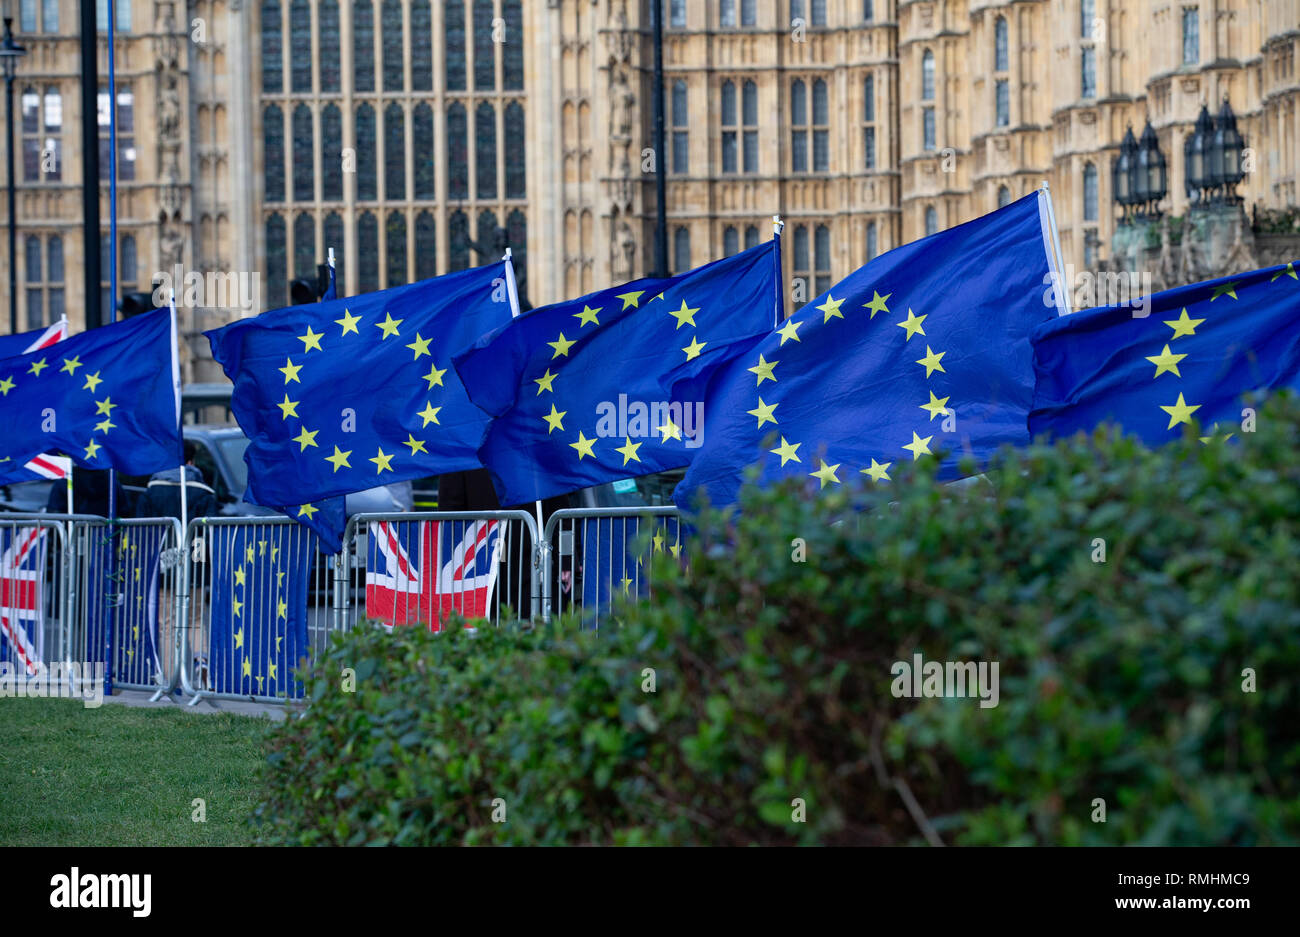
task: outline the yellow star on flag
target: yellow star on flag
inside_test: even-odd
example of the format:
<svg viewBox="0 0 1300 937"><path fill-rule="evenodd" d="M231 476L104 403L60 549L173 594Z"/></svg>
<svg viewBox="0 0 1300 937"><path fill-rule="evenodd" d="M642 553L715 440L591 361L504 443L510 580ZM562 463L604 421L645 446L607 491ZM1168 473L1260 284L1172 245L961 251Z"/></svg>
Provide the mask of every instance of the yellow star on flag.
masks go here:
<svg viewBox="0 0 1300 937"><path fill-rule="evenodd" d="M415 415L423 419L422 427L427 427L430 422L440 425L437 415L442 408L441 407L433 408L429 402L426 402L426 407Z"/></svg>
<svg viewBox="0 0 1300 937"><path fill-rule="evenodd" d="M352 453L352 450L342 451L335 444L333 455L324 458L333 465L333 471L336 472L342 467L351 467L348 458Z"/></svg>
<svg viewBox="0 0 1300 937"><path fill-rule="evenodd" d="M314 518L314 516L320 509L311 504L304 504L299 507L298 517L307 517L309 520Z"/></svg>
<svg viewBox="0 0 1300 937"><path fill-rule="evenodd" d="M927 436L922 440L914 430L912 434L913 438L911 444L906 444L902 447L912 452L914 461L922 454L932 454L929 445L934 436Z"/></svg>
<svg viewBox="0 0 1300 937"><path fill-rule="evenodd" d="M234 633L235 641L235 648L240 650L243 646L244 638L244 630L241 628Z"/></svg>
<svg viewBox="0 0 1300 937"><path fill-rule="evenodd" d="M242 566L237 568L234 571L235 584L239 586L246 586L246 574L245 570Z"/></svg>
<svg viewBox="0 0 1300 937"><path fill-rule="evenodd" d="M242 660L241 668L242 675L246 677L251 676L251 659L246 658Z"/></svg>
<svg viewBox="0 0 1300 937"><path fill-rule="evenodd" d="M1167 343L1160 354L1156 356L1145 356L1146 359L1156 365L1156 372L1152 379L1157 378L1163 373L1169 372L1181 378L1177 365L1188 354L1173 354Z"/></svg>
<svg viewBox="0 0 1300 937"><path fill-rule="evenodd" d="M662 553L665 540L662 533L662 530L657 530L652 540L654 553Z"/></svg>
<svg viewBox="0 0 1300 937"><path fill-rule="evenodd" d="M905 342L915 334L925 335L922 324L927 315L917 317L909 307L907 314L907 319L896 324L907 332Z"/></svg>
<svg viewBox="0 0 1300 937"><path fill-rule="evenodd" d="M773 415L774 411L779 404L766 405L760 395L757 408L745 412L756 417L758 421L756 428L760 428L767 422L777 423Z"/></svg>
<svg viewBox="0 0 1300 937"><path fill-rule="evenodd" d="M242 612L243 603L239 599L232 596L232 605L233 615L240 616Z"/></svg>
<svg viewBox="0 0 1300 937"><path fill-rule="evenodd" d="M934 353L927 344L927 353L925 357L914 362L926 366L926 377L929 378L934 370L946 373L941 363L942 358L947 352Z"/></svg>
<svg viewBox="0 0 1300 937"><path fill-rule="evenodd" d="M1169 414L1170 418L1167 429L1171 429L1176 425L1182 423L1190 423L1191 414L1201 405L1189 405L1185 402L1184 395L1180 391L1176 403L1168 406L1160 405L1160 408Z"/></svg>
<svg viewBox="0 0 1300 937"><path fill-rule="evenodd" d="M104 401L96 401L96 413L100 415L111 416L111 410L118 406L112 402L110 397L106 397Z"/></svg>
<svg viewBox="0 0 1300 937"><path fill-rule="evenodd" d="M675 311L669 309L669 314L673 316L677 321L675 329L680 329L682 325L687 324L696 327L693 317L694 313L699 311L699 307L690 308L683 299L680 309Z"/></svg>
<svg viewBox="0 0 1300 937"><path fill-rule="evenodd" d="M580 430L578 442L569 445L577 450L580 461L584 456L592 456L594 459L594 453L592 449L595 439L586 439L584 435Z"/></svg>
<svg viewBox="0 0 1300 937"><path fill-rule="evenodd" d="M1170 340L1187 335L1195 335L1195 329L1205 321L1205 319L1192 319L1188 316L1185 306L1179 318L1172 320L1164 320L1164 324L1172 328L1173 332Z"/></svg>
<svg viewBox="0 0 1300 937"><path fill-rule="evenodd" d="M412 434L408 431L408 440L402 443L410 448L412 456L419 452L427 452L425 445L425 441L415 439Z"/></svg>
<svg viewBox="0 0 1300 937"><path fill-rule="evenodd" d="M386 311L386 318L384 322L380 323L375 323L375 327L379 328L384 333L381 337L381 341L392 336L399 335L398 327L404 320L400 319L394 320L390 312Z"/></svg>
<svg viewBox="0 0 1300 937"><path fill-rule="evenodd" d="M826 301L815 308L824 312L824 325L831 318L836 317L843 318L840 308L844 301L843 299L838 300L834 299L832 295L828 293Z"/></svg>
<svg viewBox="0 0 1300 937"><path fill-rule="evenodd" d="M549 366L542 377L533 381L539 385L538 396L544 391L553 392L552 382L557 375L550 372Z"/></svg>
<svg viewBox="0 0 1300 937"><path fill-rule="evenodd" d="M666 443L669 438L675 439L679 441L682 439L681 431L670 418L668 422L655 429L662 435L661 441Z"/></svg>
<svg viewBox="0 0 1300 937"><path fill-rule="evenodd" d="M1220 296L1227 295L1236 300L1238 298L1235 292L1235 281L1231 281L1215 287L1210 300L1212 302Z"/></svg>
<svg viewBox="0 0 1300 937"><path fill-rule="evenodd" d="M39 377L41 373L47 366L45 359L41 358L31 364L28 373Z"/></svg>
<svg viewBox="0 0 1300 937"><path fill-rule="evenodd" d="M585 304L582 312L573 315L580 319L580 328L590 323L591 324L599 325L597 316L601 309L599 308L593 309Z"/></svg>
<svg viewBox="0 0 1300 937"><path fill-rule="evenodd" d="M824 460L820 460L820 469L809 473L810 476L820 479L820 488L824 488L827 484L832 483L840 484L840 481L836 475L836 472L841 464L829 465Z"/></svg>
<svg viewBox="0 0 1300 937"><path fill-rule="evenodd" d="M251 563L255 560L256 552L252 544L248 544L246 551L246 562Z"/></svg>
<svg viewBox="0 0 1300 937"><path fill-rule="evenodd" d="M641 462L637 452L642 443L632 443L629 437L625 437L625 443L624 447L618 447L615 451L623 455L624 459L623 465L625 465L631 460Z"/></svg>
<svg viewBox="0 0 1300 937"><path fill-rule="evenodd" d="M1232 438L1234 434L1230 432L1222 436L1219 435L1217 421L1211 428L1210 435L1199 437L1200 443L1205 444L1214 441L1226 441Z"/></svg>
<svg viewBox="0 0 1300 937"><path fill-rule="evenodd" d="M88 374L86 377L86 382L82 389L89 390L93 393L97 391L97 387L102 381L99 376L100 372L98 370L92 374Z"/></svg>
<svg viewBox="0 0 1300 937"><path fill-rule="evenodd" d="M322 350L320 344L320 339L324 337L324 333L315 333L309 324L305 334L297 338L304 343L304 354L312 350Z"/></svg>
<svg viewBox="0 0 1300 937"><path fill-rule="evenodd" d="M639 305L639 299L645 291L634 291L622 294L616 294L616 298L623 300L623 310L630 308L637 308Z"/></svg>
<svg viewBox="0 0 1300 937"><path fill-rule="evenodd" d="M545 343L554 349L552 359L556 358L562 355L567 357L569 354L569 350L575 342L574 340L567 340L562 331L557 340L558 341Z"/></svg>
<svg viewBox="0 0 1300 937"><path fill-rule="evenodd" d="M105 420L95 424L94 430L106 433L117 425L110 422L110 419L106 417Z"/></svg>
<svg viewBox="0 0 1300 937"><path fill-rule="evenodd" d="M680 558L681 548L681 543L676 543L669 548L670 552L674 558Z"/></svg>
<svg viewBox="0 0 1300 937"><path fill-rule="evenodd" d="M886 294L882 297L877 291L873 290L873 299L868 303L864 304L864 308L868 308L872 311L868 319L873 319L876 314L880 312L884 312L888 313L886 302L892 294Z"/></svg>
<svg viewBox="0 0 1300 937"><path fill-rule="evenodd" d="M287 603L282 597L277 600L277 618L287 618Z"/></svg>
<svg viewBox="0 0 1300 937"><path fill-rule="evenodd" d="M435 386L443 386L443 377L447 369L437 369L435 364L431 364L429 374L422 376L428 383L427 389L430 390Z"/></svg>
<svg viewBox="0 0 1300 937"><path fill-rule="evenodd" d="M779 456L781 460L780 464L782 467L789 461L799 462L801 461L797 454L797 450L801 444L799 443L792 444L788 442L784 436L780 436L780 446L768 451Z"/></svg>
<svg viewBox="0 0 1300 937"><path fill-rule="evenodd" d="M7 396L8 392L16 386L11 377L0 379L0 395Z"/></svg>
<svg viewBox="0 0 1300 937"><path fill-rule="evenodd" d="M698 357L701 351L708 342L699 342L697 338L693 338L692 343L680 349L686 354L686 360L689 361Z"/></svg>
<svg viewBox="0 0 1300 937"><path fill-rule="evenodd" d="M305 450L308 446L317 447L315 439L319 431L308 431L304 426L300 428L300 433L291 439L300 444L300 452Z"/></svg>
<svg viewBox="0 0 1300 937"><path fill-rule="evenodd" d="M797 329L801 323L791 319L787 319L785 323L778 331L781 336L780 346L783 346L787 340L801 341L797 333Z"/></svg>
<svg viewBox="0 0 1300 937"><path fill-rule="evenodd" d="M557 408L552 403L550 415L544 415L543 418L548 424L548 435L556 429L563 430L562 419L567 413L567 411L557 411Z"/></svg>
<svg viewBox="0 0 1300 937"><path fill-rule="evenodd" d="M290 400L286 391L283 401L276 404L282 411L282 419L286 420L291 416L298 417L296 407L298 402Z"/></svg>
<svg viewBox="0 0 1300 937"><path fill-rule="evenodd" d="M937 398L933 391L929 392L930 399L928 403L918 406L922 409L929 411L931 421L937 416L946 412L946 404L951 397Z"/></svg>
<svg viewBox="0 0 1300 937"><path fill-rule="evenodd" d="M96 458L101 447L92 439L85 449L85 454L84 458L88 460Z"/></svg>
<svg viewBox="0 0 1300 937"><path fill-rule="evenodd" d="M760 386L765 379L777 382L772 369L779 363L779 360L774 360L770 362L766 361L762 353L760 353L759 364L746 370L757 375L756 386Z"/></svg>
<svg viewBox="0 0 1300 937"><path fill-rule="evenodd" d="M873 481L877 483L882 480L888 481L891 477L887 474L892 462L880 464L873 458L871 461L871 466L860 470L860 473L868 475Z"/></svg>
<svg viewBox="0 0 1300 937"><path fill-rule="evenodd" d="M302 367L294 365L290 359L286 357L286 365L278 369L285 374L285 385L292 381L301 383L298 374Z"/></svg>
<svg viewBox="0 0 1300 937"><path fill-rule="evenodd" d="M1295 279L1300 280L1300 276L1298 276L1294 266L1294 262L1288 262L1285 268L1277 273L1270 279L1270 283L1285 275Z"/></svg>
<svg viewBox="0 0 1300 937"><path fill-rule="evenodd" d="M75 356L70 358L64 358L60 372L75 375L76 368L82 366L79 360L79 356Z"/></svg>
<svg viewBox="0 0 1300 937"><path fill-rule="evenodd" d="M361 317L353 315L346 307L344 317L334 320L338 324L342 326L341 336L350 333L359 334L356 324L360 321Z"/></svg>
<svg viewBox="0 0 1300 937"><path fill-rule="evenodd" d="M392 472L391 463L393 455L385 454L382 450L382 446L377 449L377 456L369 458L368 460L377 464L376 474L379 474L386 470Z"/></svg>
<svg viewBox="0 0 1300 937"><path fill-rule="evenodd" d="M277 668L272 657L268 657L268 678L273 681L275 681L277 677Z"/></svg>
<svg viewBox="0 0 1300 937"><path fill-rule="evenodd" d="M417 334L414 342L404 346L414 351L414 356L413 360L417 360L422 355L430 355L429 346L431 339L423 339L417 330Z"/></svg>

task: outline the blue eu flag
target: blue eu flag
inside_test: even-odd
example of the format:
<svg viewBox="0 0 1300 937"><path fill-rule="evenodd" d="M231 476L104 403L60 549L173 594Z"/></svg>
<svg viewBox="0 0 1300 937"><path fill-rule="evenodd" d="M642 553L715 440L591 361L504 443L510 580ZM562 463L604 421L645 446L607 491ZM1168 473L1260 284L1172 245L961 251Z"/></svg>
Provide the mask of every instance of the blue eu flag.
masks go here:
<svg viewBox="0 0 1300 937"><path fill-rule="evenodd" d="M1294 263L1247 273L1176 288L1152 295L1141 319L1130 304L1094 309L1043 324L1031 334L1037 379L1029 426L1032 433L1056 436L1091 430L1103 422L1114 422L1151 445L1177 438L1187 426L1207 427L1202 443L1230 437L1241 418L1243 393L1300 387L1300 283Z"/></svg>
<svg viewBox="0 0 1300 937"><path fill-rule="evenodd" d="M171 311L158 310L76 335L56 345L0 360L0 394L4 416L0 454L20 463L53 449L61 449L80 467L99 469L112 468L129 475L147 474L178 466L183 462L179 418L179 391L174 322Z"/></svg>
<svg viewBox="0 0 1300 937"><path fill-rule="evenodd" d="M819 489L866 477L877 483L888 481L897 464L944 453L941 471L952 476L962 455L984 460L1002 444L1028 442L1026 420L1034 382L1027 334L1033 325L1057 315L1049 270L1050 251L1039 191L986 216L888 252L869 263L809 303L713 379L706 396L708 436L674 495L680 507L693 507L700 488L714 505L735 504L745 468L759 462L764 480L799 475Z"/></svg>
<svg viewBox="0 0 1300 937"><path fill-rule="evenodd" d="M771 328L780 311L778 242L774 240L669 279L644 279L529 312L455 357L455 365L473 401L494 418L478 455L492 476L501 504L514 505L571 492L585 487L686 465L702 442L702 400L669 397L666 389L675 381L701 380Z"/></svg>
<svg viewBox="0 0 1300 937"><path fill-rule="evenodd" d="M370 294L276 310L207 332L214 356L234 383L232 410L251 441L244 455L249 468L249 490L256 503L272 506L306 504L391 482L479 467L476 455L488 418L470 402L450 362L450 355L510 319L513 276L506 261Z"/></svg>

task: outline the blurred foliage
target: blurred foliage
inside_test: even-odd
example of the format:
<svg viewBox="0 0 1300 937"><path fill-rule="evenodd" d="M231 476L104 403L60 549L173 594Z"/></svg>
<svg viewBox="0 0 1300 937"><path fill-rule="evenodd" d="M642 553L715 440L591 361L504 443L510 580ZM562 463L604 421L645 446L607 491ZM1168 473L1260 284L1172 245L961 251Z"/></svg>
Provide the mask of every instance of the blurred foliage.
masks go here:
<svg viewBox="0 0 1300 937"><path fill-rule="evenodd" d="M687 570L656 556L653 597L615 609L618 625L593 634L573 623L432 635L420 629L361 628L337 641L310 678L314 703L304 717L279 727L272 743L258 836L269 843L622 843L1293 844L1300 840L1300 465L1296 457L1300 410L1293 398L1277 398L1259 412L1258 431L1203 445L1194 433L1154 451L1111 431L1005 453L979 484L946 487L932 476L931 462L895 463L892 483L812 494L799 482L746 489L741 513L702 509ZM894 698L890 665L920 652L926 660L998 662L1001 702L991 709L970 698ZM355 668L356 691L340 690L343 668ZM1246 668L1255 672L1256 692L1242 691ZM1097 798L1105 801L1106 822L1093 822ZM655 692L642 691L651 668Z"/></svg>

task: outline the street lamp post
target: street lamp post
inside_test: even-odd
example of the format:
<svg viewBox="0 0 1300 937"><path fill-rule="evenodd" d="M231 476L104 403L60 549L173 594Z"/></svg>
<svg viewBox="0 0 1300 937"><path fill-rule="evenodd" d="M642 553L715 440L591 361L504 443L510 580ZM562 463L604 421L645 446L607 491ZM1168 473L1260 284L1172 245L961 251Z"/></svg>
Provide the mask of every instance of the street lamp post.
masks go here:
<svg viewBox="0 0 1300 937"><path fill-rule="evenodd" d="M12 17L4 17L4 36L0 43L0 56L5 80L6 100L8 235L8 261L10 313L10 334L16 334L18 330L17 305L15 177L15 164L13 130L13 82L18 60L26 54L26 49L15 41L12 30Z"/></svg>

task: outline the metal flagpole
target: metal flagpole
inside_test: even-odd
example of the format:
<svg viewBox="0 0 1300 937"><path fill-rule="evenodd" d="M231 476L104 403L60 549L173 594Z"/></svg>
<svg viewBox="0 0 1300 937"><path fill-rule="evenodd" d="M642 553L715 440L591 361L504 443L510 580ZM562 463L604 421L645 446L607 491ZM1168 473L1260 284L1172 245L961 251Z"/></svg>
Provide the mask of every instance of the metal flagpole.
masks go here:
<svg viewBox="0 0 1300 937"><path fill-rule="evenodd" d="M70 515L75 513L74 506L73 483L73 468L71 459L69 459L69 465L66 477L66 490L67 512Z"/></svg>
<svg viewBox="0 0 1300 937"><path fill-rule="evenodd" d="M109 221L110 225L109 274L110 289L109 324L116 322L118 284L117 271L117 192L116 159L117 151L115 70L115 0L107 0L108 106L110 145L109 162ZM106 694L111 693L112 685L111 651L113 632L117 622L117 611L120 598L118 590L118 541L120 534L117 523L116 470L109 468L109 479L110 575L113 589L112 603L105 642L106 665L105 670ZM93 303L93 297L87 296L87 307Z"/></svg>
<svg viewBox="0 0 1300 937"><path fill-rule="evenodd" d="M774 312L775 326L779 327L782 321L784 305L783 300L783 274L780 249L780 238L784 227L784 223L778 214L773 214L772 219L774 240L777 242L774 254L774 263L776 267L775 281L776 285L776 295L774 299Z"/></svg>
<svg viewBox="0 0 1300 937"><path fill-rule="evenodd" d="M1044 239L1047 243L1050 265L1056 281L1054 287L1058 315L1067 315L1071 313L1069 284L1065 282L1064 260L1048 181L1043 179L1039 191L1040 221L1043 226Z"/></svg>

